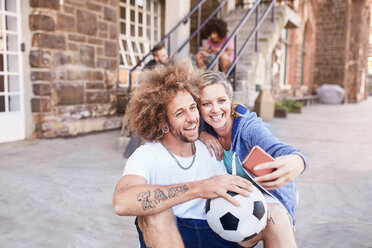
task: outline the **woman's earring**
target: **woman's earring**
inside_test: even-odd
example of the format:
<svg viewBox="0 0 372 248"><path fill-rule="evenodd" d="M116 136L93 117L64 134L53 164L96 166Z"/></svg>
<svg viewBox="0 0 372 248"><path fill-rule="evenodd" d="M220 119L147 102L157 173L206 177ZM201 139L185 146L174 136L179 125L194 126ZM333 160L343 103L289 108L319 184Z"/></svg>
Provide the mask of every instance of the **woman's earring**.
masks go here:
<svg viewBox="0 0 372 248"><path fill-rule="evenodd" d="M164 134L168 133L169 131L169 127L167 126L163 126L162 129L161 129Z"/></svg>

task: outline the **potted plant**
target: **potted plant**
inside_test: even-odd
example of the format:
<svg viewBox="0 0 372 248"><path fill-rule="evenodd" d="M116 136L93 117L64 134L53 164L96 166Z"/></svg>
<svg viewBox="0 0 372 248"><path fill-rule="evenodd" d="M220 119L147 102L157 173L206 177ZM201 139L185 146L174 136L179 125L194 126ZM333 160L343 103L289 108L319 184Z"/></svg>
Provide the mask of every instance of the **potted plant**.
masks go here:
<svg viewBox="0 0 372 248"><path fill-rule="evenodd" d="M302 105L303 107L302 103L299 102L295 100L289 99L285 99L283 100L282 101L282 105L288 108L288 112L293 113L301 113Z"/></svg>
<svg viewBox="0 0 372 248"><path fill-rule="evenodd" d="M274 116L280 118L286 118L288 113L288 108L281 103L283 102L276 102L275 105L275 109Z"/></svg>

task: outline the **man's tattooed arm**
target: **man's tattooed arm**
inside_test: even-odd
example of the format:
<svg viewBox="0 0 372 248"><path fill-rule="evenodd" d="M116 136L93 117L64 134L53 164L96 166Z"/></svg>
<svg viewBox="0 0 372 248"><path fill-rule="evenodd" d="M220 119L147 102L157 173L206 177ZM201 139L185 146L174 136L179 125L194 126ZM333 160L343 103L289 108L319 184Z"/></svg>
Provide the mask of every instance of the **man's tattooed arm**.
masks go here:
<svg viewBox="0 0 372 248"><path fill-rule="evenodd" d="M189 189L186 184L181 186L176 186L168 188L168 192L167 196L160 188L158 188L153 192L149 191L145 191L138 194L137 197L137 202L141 202L143 210L146 211L157 208L156 207L156 205L160 203L160 201L164 201L168 199L176 197L185 193L190 190Z"/></svg>

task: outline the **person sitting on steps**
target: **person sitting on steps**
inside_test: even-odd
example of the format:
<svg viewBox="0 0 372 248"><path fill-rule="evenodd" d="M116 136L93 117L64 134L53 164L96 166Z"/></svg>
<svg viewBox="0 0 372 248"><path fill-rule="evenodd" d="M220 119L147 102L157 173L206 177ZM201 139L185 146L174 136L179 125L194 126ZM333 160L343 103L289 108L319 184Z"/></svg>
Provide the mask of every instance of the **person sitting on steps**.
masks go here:
<svg viewBox="0 0 372 248"><path fill-rule="evenodd" d="M206 33L209 37L207 41L202 50L199 51L196 55L196 62L198 67L205 69L221 49L226 42L231 36L227 35L228 30L227 27L227 23L221 19L213 19L206 25ZM221 55L219 59L219 69L224 73L226 73L231 64L234 59L234 44L233 40L231 40L225 51Z"/></svg>

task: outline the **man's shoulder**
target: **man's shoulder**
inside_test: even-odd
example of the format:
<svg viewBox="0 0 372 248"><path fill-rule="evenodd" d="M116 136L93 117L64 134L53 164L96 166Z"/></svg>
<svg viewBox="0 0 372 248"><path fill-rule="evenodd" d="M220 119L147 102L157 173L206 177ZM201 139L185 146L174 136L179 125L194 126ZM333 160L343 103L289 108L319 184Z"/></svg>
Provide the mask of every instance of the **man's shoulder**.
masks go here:
<svg viewBox="0 0 372 248"><path fill-rule="evenodd" d="M136 157L151 156L152 154L155 155L159 153L159 148L160 150L161 146L158 142L153 141L155 142L147 142L144 144L138 147L130 157Z"/></svg>
<svg viewBox="0 0 372 248"><path fill-rule="evenodd" d="M162 145L158 142L154 141L149 141L147 142L146 142L138 148L140 149L140 150L149 152L153 152L159 150L159 149L161 146Z"/></svg>
<svg viewBox="0 0 372 248"><path fill-rule="evenodd" d="M216 161L217 161L215 157L216 156L212 157L211 157L209 152L208 149L204 143L199 140L198 139L195 143L196 145L197 153L198 153L205 159Z"/></svg>
<svg viewBox="0 0 372 248"><path fill-rule="evenodd" d="M195 141L196 149L199 150L206 150L207 149L204 143L203 142L202 143L199 139Z"/></svg>

